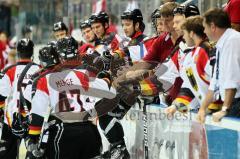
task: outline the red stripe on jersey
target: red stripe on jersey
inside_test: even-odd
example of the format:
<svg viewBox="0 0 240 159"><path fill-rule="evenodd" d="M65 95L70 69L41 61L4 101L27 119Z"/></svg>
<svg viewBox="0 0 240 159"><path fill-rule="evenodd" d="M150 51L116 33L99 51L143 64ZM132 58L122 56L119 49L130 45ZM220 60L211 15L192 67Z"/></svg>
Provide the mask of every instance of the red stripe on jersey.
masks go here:
<svg viewBox="0 0 240 159"><path fill-rule="evenodd" d="M111 44L111 48L113 51L117 51L115 50L119 49L119 42L115 36L114 39L111 41L110 46Z"/></svg>
<svg viewBox="0 0 240 159"><path fill-rule="evenodd" d="M37 86L37 90L40 90L48 94L49 96L49 91L47 85L47 81L46 77L42 77L44 78L40 78L38 81Z"/></svg>
<svg viewBox="0 0 240 159"><path fill-rule="evenodd" d="M147 79L146 82L146 84L147 82L152 91L153 95L157 94L158 90L157 92L157 87L156 86L151 80Z"/></svg>
<svg viewBox="0 0 240 159"><path fill-rule="evenodd" d="M148 52L151 48L158 36L151 38L144 41L144 44L147 51Z"/></svg>
<svg viewBox="0 0 240 159"><path fill-rule="evenodd" d="M86 92L89 88L89 80L88 76L84 73L76 71L74 71L74 72L80 81L82 85L82 86Z"/></svg>
<svg viewBox="0 0 240 159"><path fill-rule="evenodd" d="M174 54L171 59L175 65L178 71L179 71L179 57L178 59L179 55L179 50L177 50Z"/></svg>
<svg viewBox="0 0 240 159"><path fill-rule="evenodd" d="M179 98L184 99L189 102L193 101L192 100L192 98L188 96L181 95L176 98Z"/></svg>
<svg viewBox="0 0 240 159"><path fill-rule="evenodd" d="M29 133L28 131L29 135L39 135L41 132L41 127L33 126L29 126Z"/></svg>
<svg viewBox="0 0 240 159"><path fill-rule="evenodd" d="M0 103L0 109L3 109L5 106L5 101L1 102Z"/></svg>
<svg viewBox="0 0 240 159"><path fill-rule="evenodd" d="M30 124L29 129L34 130L41 130L41 126L35 126L31 125Z"/></svg>
<svg viewBox="0 0 240 159"><path fill-rule="evenodd" d="M15 77L16 67L15 65L14 67L10 68L6 73L7 76L9 77L11 85L12 85Z"/></svg>
<svg viewBox="0 0 240 159"><path fill-rule="evenodd" d="M135 39L139 37L139 36L143 34L141 31L136 32L133 36L132 38L131 36L131 39Z"/></svg>
<svg viewBox="0 0 240 159"><path fill-rule="evenodd" d="M196 55L194 60L196 63L197 70L200 77L203 81L209 85L209 81L206 81L208 80L204 77L206 76L205 69L207 63L209 59L207 52L202 48L200 48L198 55ZM193 52L195 52L194 50Z"/></svg>

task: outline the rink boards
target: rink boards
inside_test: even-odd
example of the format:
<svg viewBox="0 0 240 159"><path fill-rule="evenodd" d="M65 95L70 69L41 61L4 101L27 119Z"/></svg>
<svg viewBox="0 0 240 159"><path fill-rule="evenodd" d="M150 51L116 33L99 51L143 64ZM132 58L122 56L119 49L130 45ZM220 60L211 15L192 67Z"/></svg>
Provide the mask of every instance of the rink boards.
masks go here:
<svg viewBox="0 0 240 159"><path fill-rule="evenodd" d="M206 125L202 125L196 122L196 113L183 114L177 113L173 118L167 117L162 108L158 105L151 105L147 107L147 128L147 132L144 133L144 118L142 110L131 109L122 121L125 133L125 140L132 159L145 159L144 150L144 144L148 144L149 159L213 159L235 159L240 158L240 142L239 138L240 126L240 122L238 119L230 118L225 118L219 123L214 123L209 115L206 120ZM148 141L144 140L144 135L147 136Z"/></svg>

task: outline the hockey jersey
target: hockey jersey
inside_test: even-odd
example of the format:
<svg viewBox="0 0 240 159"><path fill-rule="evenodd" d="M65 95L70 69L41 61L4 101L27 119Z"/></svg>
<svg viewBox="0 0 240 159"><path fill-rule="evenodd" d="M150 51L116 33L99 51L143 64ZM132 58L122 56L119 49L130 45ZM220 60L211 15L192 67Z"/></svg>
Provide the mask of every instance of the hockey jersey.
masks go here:
<svg viewBox="0 0 240 159"><path fill-rule="evenodd" d="M183 82L179 95L177 97L174 102L181 105L188 106L193 107L191 108L196 108L201 104L203 99L204 99L209 87L209 82L211 78L212 70L212 68L210 64L208 53L201 47L196 47L191 50L191 51L187 53L183 53L183 51L179 50L172 58L166 65L168 65L168 70L164 76L158 77L161 79L169 79L169 81L173 81L175 78L180 77L182 78ZM211 104L210 104L209 108L212 109L218 109L219 105L222 103L218 101Z"/></svg>
<svg viewBox="0 0 240 159"><path fill-rule="evenodd" d="M43 119L49 107L51 108L51 114L62 112L77 112L86 111L92 109L95 105L100 99L104 98L113 99L116 95L116 90L108 85L106 81L102 79L94 78L87 76L86 70L74 70L71 69L62 71L50 73L43 77L38 80L37 84L37 88L36 92L31 101L32 105L31 113L33 118L31 124L29 128L29 135L36 135L40 134L41 128L41 123L35 119L36 116Z"/></svg>
<svg viewBox="0 0 240 159"><path fill-rule="evenodd" d="M132 38L128 45L129 55L132 61L132 62L136 62L142 59L147 53L148 48L150 47L150 43L146 40L150 39L141 32L136 32L134 36Z"/></svg>
<svg viewBox="0 0 240 159"><path fill-rule="evenodd" d="M95 43L95 47L94 50L98 52L101 55L103 55L103 52L108 51L110 51L111 54L118 53L120 53L121 55L122 50L120 50L120 44L123 43L123 40L118 34L112 33L108 34L103 38L105 39L97 39Z"/></svg>
<svg viewBox="0 0 240 159"><path fill-rule="evenodd" d="M12 122L13 116L12 116L14 112L19 112L18 103L19 105L19 92L17 89L17 85L19 77L21 74L21 73L28 63L32 61L19 61L15 66L11 67L7 71L4 75L0 80L0 95L6 97L7 97L7 101L5 105L5 108L6 112L4 118L4 122L10 126L11 126ZM36 65L32 65L27 72L23 80L21 89L24 91L25 87L33 74L38 70L39 70L40 66Z"/></svg>

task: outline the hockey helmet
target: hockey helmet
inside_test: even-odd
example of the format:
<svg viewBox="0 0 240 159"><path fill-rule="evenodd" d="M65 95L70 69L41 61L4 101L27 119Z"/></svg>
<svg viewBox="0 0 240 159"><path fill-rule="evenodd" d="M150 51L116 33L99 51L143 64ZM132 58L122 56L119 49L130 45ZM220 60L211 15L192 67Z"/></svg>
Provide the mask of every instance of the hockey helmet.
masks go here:
<svg viewBox="0 0 240 159"><path fill-rule="evenodd" d="M39 60L40 60L42 65L45 67L53 66L54 65L59 64L59 60L58 55L56 51L56 47L55 49L54 45L48 44L48 45L39 50Z"/></svg>
<svg viewBox="0 0 240 159"><path fill-rule="evenodd" d="M186 16L184 17L197 16L195 15L200 15L200 13L198 7L192 4L188 4L186 5L182 5L178 7L176 7L173 11L174 16L176 14L183 14Z"/></svg>
<svg viewBox="0 0 240 159"><path fill-rule="evenodd" d="M57 42L57 46L56 49L58 54L60 58L60 59L67 60L65 59L70 59L78 56L78 44L76 40L72 37L63 37L65 38L61 39Z"/></svg>
<svg viewBox="0 0 240 159"><path fill-rule="evenodd" d="M98 22L105 23L109 23L109 17L107 13L103 11L99 12L101 13L91 15L91 17L89 19L91 24L94 23Z"/></svg>
<svg viewBox="0 0 240 159"><path fill-rule="evenodd" d="M125 11L121 16L122 21L124 19L128 19L138 22L142 22L143 20L143 18L142 13L140 9L135 9L131 11Z"/></svg>
<svg viewBox="0 0 240 159"><path fill-rule="evenodd" d="M86 28L90 28L91 26L90 20L86 20L80 23L80 28L81 30Z"/></svg>
<svg viewBox="0 0 240 159"><path fill-rule="evenodd" d="M64 30L67 32L68 32L68 29L66 25L65 26L65 22L64 24L61 20L60 22L54 23L53 28L53 30L54 32Z"/></svg>
<svg viewBox="0 0 240 159"><path fill-rule="evenodd" d="M17 42L17 52L21 54L24 53L31 53L31 54L33 53L34 45L33 41L27 38L24 38L22 39Z"/></svg>

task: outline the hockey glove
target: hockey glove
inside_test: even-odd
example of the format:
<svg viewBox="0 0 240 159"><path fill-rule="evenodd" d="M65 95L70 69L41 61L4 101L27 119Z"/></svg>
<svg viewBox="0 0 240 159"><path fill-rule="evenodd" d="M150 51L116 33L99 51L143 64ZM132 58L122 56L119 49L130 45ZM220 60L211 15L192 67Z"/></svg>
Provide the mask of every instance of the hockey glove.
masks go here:
<svg viewBox="0 0 240 159"><path fill-rule="evenodd" d="M23 138L27 135L28 131L28 123L26 119L22 119L24 118L18 113L16 111L13 115L12 129L12 133L16 136L20 138Z"/></svg>
<svg viewBox="0 0 240 159"><path fill-rule="evenodd" d="M44 150L40 148L39 150L38 146L38 142L37 142L32 139L28 138L26 141L27 152L26 155L26 159L43 159L43 157L45 152Z"/></svg>

